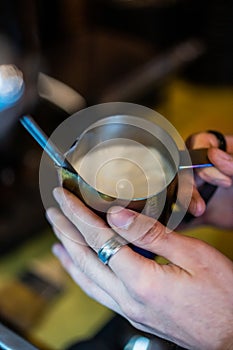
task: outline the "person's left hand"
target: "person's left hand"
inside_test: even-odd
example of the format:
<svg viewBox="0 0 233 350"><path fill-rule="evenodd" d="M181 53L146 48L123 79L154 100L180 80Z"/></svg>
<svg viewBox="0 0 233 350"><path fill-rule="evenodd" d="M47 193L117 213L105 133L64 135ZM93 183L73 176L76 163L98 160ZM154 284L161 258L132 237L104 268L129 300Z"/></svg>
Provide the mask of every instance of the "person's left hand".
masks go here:
<svg viewBox="0 0 233 350"><path fill-rule="evenodd" d="M58 209L52 208L46 212L54 231L62 244L56 244L53 249L54 253L74 280L89 296L128 319L136 328L167 339L189 349L215 350L220 349L230 349L232 345L232 333L233 325L232 304L233 266L231 261L215 249L202 241L173 232L168 232L166 228L156 220L129 210L117 207L110 209L107 217L110 227L99 217L90 210L76 197L67 191L60 188L55 190L54 194L65 216ZM109 261L108 265L104 265L98 258L96 253L108 239L115 235L120 236L139 247L164 257L171 262L165 265L160 265L156 261L145 258L131 249L128 245L124 245Z"/></svg>
<svg viewBox="0 0 233 350"><path fill-rule="evenodd" d="M201 148L208 148L208 157L210 161L214 166L209 168L196 169L195 174L195 183L192 184L193 188L192 198L189 209L190 213L197 217L189 224L182 223L181 229L189 228L190 226L207 225L228 229L233 229L233 135L224 136L227 142L227 153L218 148L218 144L219 142L215 135L207 132L202 132L190 136L187 142L187 144L190 149ZM217 186L217 188L213 196L210 200L206 206L198 191L199 186L205 182Z"/></svg>

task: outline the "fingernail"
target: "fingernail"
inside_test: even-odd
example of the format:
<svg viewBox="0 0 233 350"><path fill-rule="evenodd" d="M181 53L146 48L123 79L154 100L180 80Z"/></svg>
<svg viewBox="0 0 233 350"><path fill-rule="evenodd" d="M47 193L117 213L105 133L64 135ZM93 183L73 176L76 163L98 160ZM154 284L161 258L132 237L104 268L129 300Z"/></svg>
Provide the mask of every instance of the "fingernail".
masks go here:
<svg viewBox="0 0 233 350"><path fill-rule="evenodd" d="M58 209L54 207L51 207L47 209L45 214L47 219L48 219L49 223L52 225L58 220L60 213Z"/></svg>
<svg viewBox="0 0 233 350"><path fill-rule="evenodd" d="M62 192L61 188L58 187L53 190L53 195L56 201L60 203L61 202Z"/></svg>
<svg viewBox="0 0 233 350"><path fill-rule="evenodd" d="M53 208L48 208L45 213L45 215L50 224L53 224L53 220L54 216L53 212Z"/></svg>
<svg viewBox="0 0 233 350"><path fill-rule="evenodd" d="M134 222L136 215L133 211L120 207L113 207L108 210L109 217L109 221L115 226L123 229L128 230L132 223Z"/></svg>
<svg viewBox="0 0 233 350"><path fill-rule="evenodd" d="M60 244L54 244L52 247L52 252L58 259L60 256L62 251L61 246Z"/></svg>
<svg viewBox="0 0 233 350"><path fill-rule="evenodd" d="M205 209L205 205L204 201L201 200L197 201L199 200L195 200L195 216L197 216L197 217L202 215L204 213Z"/></svg>

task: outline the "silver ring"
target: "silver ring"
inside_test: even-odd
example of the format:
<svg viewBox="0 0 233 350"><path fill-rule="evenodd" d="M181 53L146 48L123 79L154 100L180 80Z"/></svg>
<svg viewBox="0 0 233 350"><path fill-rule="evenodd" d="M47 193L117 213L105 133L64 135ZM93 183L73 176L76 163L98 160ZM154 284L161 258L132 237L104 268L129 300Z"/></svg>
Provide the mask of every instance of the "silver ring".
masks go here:
<svg viewBox="0 0 233 350"><path fill-rule="evenodd" d="M127 244L127 243L128 242L123 239L116 238L116 236L113 236L103 244L103 246L99 249L98 253L98 257L106 266L109 262L110 258L114 255L119 251L121 247Z"/></svg>

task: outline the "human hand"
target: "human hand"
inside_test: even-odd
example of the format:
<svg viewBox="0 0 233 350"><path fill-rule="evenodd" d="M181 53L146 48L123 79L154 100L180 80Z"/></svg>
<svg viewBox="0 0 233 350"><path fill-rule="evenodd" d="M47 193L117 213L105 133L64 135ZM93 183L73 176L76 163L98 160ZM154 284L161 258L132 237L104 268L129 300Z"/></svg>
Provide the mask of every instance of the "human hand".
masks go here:
<svg viewBox="0 0 233 350"><path fill-rule="evenodd" d="M195 225L208 224L224 228L233 228L233 135L229 136L226 136L227 148L227 153L218 148L218 141L214 134L208 133L199 133L197 134L191 135L187 141L187 145L189 149L204 148L208 148L208 157L214 167L198 169L195 173L195 182L193 190L193 199L197 198L196 202L198 202L200 214L204 214L193 220ZM203 200L200 199L198 191L198 187L205 182L218 186L218 187L212 198L208 203L207 208ZM194 199L191 203L192 212L195 216L195 207L193 211L193 208Z"/></svg>
<svg viewBox="0 0 233 350"><path fill-rule="evenodd" d="M92 212L76 197L67 191L60 188L53 192L65 216L58 209L52 208L47 211L47 215L55 233L62 244L55 245L53 249L54 253L74 280L89 296L128 319L136 328L167 339L188 349L208 350L223 349L233 349L233 298L232 294L233 276L233 265L231 261L215 249L202 241L173 232L169 231L157 221L153 219L126 209L115 207L109 210L107 218L110 227L100 218ZM129 246L125 245L110 259L108 265L104 265L98 258L96 254L102 245L111 237L116 234L139 247L153 252L165 258L171 262L165 265L161 265L136 253Z"/></svg>

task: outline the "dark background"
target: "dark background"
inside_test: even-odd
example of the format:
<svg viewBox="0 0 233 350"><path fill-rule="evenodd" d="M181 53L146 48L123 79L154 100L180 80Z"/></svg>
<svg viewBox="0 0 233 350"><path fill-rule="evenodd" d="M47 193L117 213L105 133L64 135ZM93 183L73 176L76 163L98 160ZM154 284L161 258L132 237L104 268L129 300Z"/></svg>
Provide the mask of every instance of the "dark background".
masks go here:
<svg viewBox="0 0 233 350"><path fill-rule="evenodd" d="M116 101L130 101L150 106L157 104L164 98L163 88L175 75L195 84L210 86L231 86L233 82L232 18L233 12L233 2L228 0L196 1L156 1L84 0L80 1L70 0L20 0L0 0L0 34L7 42L14 52L10 58L1 50L1 63L15 63L24 71L27 90L36 83L38 72L42 71L74 88L85 98L87 106L101 102ZM38 233L46 224L38 187L38 172L41 150L19 124L16 116L14 125L4 135L0 143L0 189L1 193L0 212L0 252L5 253L32 235ZM48 134L65 118L68 114L38 97L26 106L24 112L31 113ZM183 43L192 45L195 39L194 51L190 53L186 46L181 50Z"/></svg>

